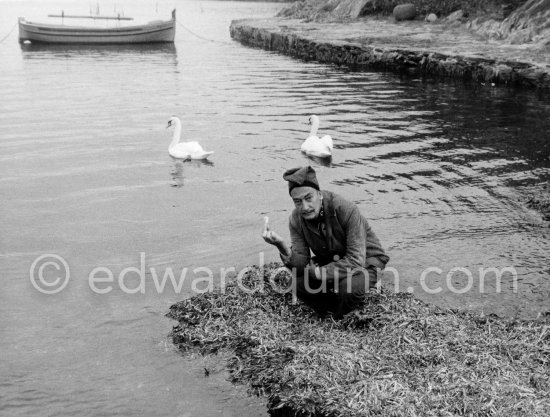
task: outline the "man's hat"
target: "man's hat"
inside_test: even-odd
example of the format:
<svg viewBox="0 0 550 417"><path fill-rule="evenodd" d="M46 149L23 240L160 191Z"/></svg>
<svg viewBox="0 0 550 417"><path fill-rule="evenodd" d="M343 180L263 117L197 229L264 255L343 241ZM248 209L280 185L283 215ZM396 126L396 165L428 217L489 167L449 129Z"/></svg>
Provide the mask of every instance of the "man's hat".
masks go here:
<svg viewBox="0 0 550 417"><path fill-rule="evenodd" d="M284 180L288 181L289 193L296 187L301 187L306 186L311 187L317 190L320 190L319 186L314 169L310 166L288 169L283 175Z"/></svg>

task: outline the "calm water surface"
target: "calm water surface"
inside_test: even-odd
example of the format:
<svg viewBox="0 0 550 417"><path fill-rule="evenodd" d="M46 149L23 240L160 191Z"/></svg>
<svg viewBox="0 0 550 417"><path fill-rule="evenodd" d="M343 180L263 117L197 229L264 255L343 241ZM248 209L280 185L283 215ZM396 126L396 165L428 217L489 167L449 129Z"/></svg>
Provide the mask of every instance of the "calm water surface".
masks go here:
<svg viewBox="0 0 550 417"><path fill-rule="evenodd" d="M159 292L154 286L153 273L208 267L218 280L220 269L259 263L262 250L265 261L276 260L276 253L261 240L262 216L269 214L273 228L286 236L291 203L281 176L284 169L309 163L316 168L321 185L354 200L370 220L392 258L386 283L399 273L399 288L441 305L532 317L549 309L550 282L548 229L537 227L541 216L523 208L524 188L550 179L550 100L535 93L478 85L427 82L378 73L350 73L338 68L299 61L264 51L246 48L229 40L228 27L232 18L272 16L281 5L263 3L178 1L178 20L207 42L178 25L175 45L113 47L19 46L15 30L0 46L0 189L2 196L0 323L0 413L6 415L253 416L266 415L262 404L225 382L222 371L205 379L203 359L189 360L180 357L166 337L173 323L164 317L169 305L193 293L192 271L179 292L170 286ZM69 0L62 2L0 1L0 38L7 34L20 16L38 19L61 10L88 14L89 5ZM71 271L66 289L55 295L42 294L30 283L29 270L34 260L45 253L63 257ZM215 151L211 164L178 162L166 154L172 132L164 127L174 113L182 119L184 138L199 140L206 149ZM308 131L307 120L310 113L321 116L321 132L333 135L336 148L331 166L307 159L298 150ZM117 2L117 9L147 20L168 18L172 5L150 1ZM513 268L518 272L516 293L511 273L503 276L501 292L488 277L483 295L479 290L479 268ZM114 282L97 284L106 293L97 295L89 286L89 276L96 267L113 272ZM428 267L439 268L427 276L427 285L442 291L432 295L422 290L420 276ZM455 293L469 283L466 271L472 272L473 289L462 294ZM144 294L138 291L141 268L146 278ZM43 269L50 280L57 272L51 265ZM110 14L113 3L99 3ZM459 267L448 284L445 275ZM120 287L117 276L128 271Z"/></svg>

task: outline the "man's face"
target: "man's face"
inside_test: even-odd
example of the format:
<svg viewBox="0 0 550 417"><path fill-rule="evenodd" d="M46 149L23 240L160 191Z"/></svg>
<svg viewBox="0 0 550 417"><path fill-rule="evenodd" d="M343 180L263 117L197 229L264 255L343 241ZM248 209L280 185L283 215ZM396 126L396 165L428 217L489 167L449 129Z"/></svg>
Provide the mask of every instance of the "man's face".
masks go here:
<svg viewBox="0 0 550 417"><path fill-rule="evenodd" d="M322 196L321 192L311 187L305 186L303 187L297 187L293 189L290 194L296 207L302 217L307 220L312 220L318 217L322 206Z"/></svg>

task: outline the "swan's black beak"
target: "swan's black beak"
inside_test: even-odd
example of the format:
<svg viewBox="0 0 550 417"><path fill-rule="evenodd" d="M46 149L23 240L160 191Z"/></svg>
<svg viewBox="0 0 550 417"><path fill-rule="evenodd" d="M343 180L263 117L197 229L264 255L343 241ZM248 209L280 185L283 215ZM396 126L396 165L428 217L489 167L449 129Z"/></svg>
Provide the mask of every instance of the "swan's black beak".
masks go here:
<svg viewBox="0 0 550 417"><path fill-rule="evenodd" d="M166 128L172 127L171 126L172 122L173 121L169 120L167 125Z"/></svg>

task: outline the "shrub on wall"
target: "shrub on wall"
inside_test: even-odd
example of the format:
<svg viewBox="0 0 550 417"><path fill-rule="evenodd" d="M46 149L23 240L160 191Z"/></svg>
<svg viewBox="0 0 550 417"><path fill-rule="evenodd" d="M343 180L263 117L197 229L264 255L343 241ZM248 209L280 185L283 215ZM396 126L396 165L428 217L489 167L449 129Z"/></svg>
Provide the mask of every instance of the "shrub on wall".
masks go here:
<svg viewBox="0 0 550 417"><path fill-rule="evenodd" d="M313 20L324 20L353 18L376 14L391 15L395 6L400 4L411 3L415 5L419 16L435 13L440 17L446 16L455 11L461 9L465 15L474 16L479 13L502 14L504 5L508 12L524 4L527 0L299 0L280 12L279 16Z"/></svg>
<svg viewBox="0 0 550 417"><path fill-rule="evenodd" d="M526 0L432 0L373 0L367 2L361 10L360 16L375 14L390 14L396 5L407 3L411 3L415 5L420 15L426 15L430 13L434 13L440 16L445 16L457 10L461 9L467 14L473 15L479 12L487 12L498 11L504 6L509 6L509 8L514 9L525 3Z"/></svg>

